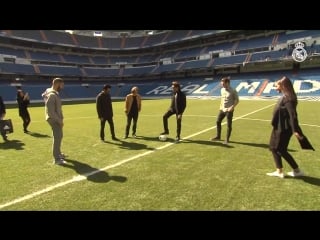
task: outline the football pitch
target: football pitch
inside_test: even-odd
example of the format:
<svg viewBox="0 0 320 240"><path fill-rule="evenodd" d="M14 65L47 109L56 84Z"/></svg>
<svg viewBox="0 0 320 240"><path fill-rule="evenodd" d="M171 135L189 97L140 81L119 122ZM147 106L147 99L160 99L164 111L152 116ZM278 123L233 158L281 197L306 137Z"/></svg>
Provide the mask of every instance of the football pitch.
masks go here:
<svg viewBox="0 0 320 240"><path fill-rule="evenodd" d="M6 118L11 118L14 126L14 133L8 134L9 142L5 143L0 138L0 210L51 210L110 211L119 210L156 211L160 210L179 211L254 210L320 210L320 160L319 156L320 116L320 101L299 101L298 108L299 121L302 129L317 151L302 150L294 135L289 143L289 150L305 173L304 177L294 178L287 176L283 179L267 176L266 173L275 170L273 159L268 147L271 130L271 117L276 100L241 100L234 113L233 128L229 145L224 145L223 141L213 142L209 140L216 134L216 119L220 101L216 99L187 99L187 107L182 120L181 142L175 144L176 123L174 114L169 120L170 133L166 142L159 141L158 136L163 131L162 116L170 105L170 98L158 100L143 100L137 128L137 138L124 138L126 119L124 112L124 101L113 101L115 131L119 141L111 140L108 122L105 129L106 142L101 142L99 136L100 125L96 111L95 103L69 104L63 102L64 124L64 135L62 143L62 150L67 156L65 166L54 165L51 150L52 140L50 127L44 118L44 105L36 106L31 103L29 110L31 117L30 134L23 133L22 123L17 108L8 108ZM226 134L225 118L222 127L222 141ZM292 171L288 164L284 161L284 172Z"/></svg>

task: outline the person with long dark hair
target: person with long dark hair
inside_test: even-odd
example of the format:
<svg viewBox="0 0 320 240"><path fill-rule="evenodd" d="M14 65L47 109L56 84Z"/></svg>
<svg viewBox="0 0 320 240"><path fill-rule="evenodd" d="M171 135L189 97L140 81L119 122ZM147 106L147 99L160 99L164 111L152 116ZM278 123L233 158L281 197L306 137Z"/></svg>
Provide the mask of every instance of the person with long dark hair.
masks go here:
<svg viewBox="0 0 320 240"><path fill-rule="evenodd" d="M300 169L297 163L293 157L288 151L288 145L293 133L298 139L303 139L303 134L298 121L298 115L296 110L298 102L296 93L295 92L292 83L288 77L284 76L280 80L276 81L275 86L277 91L282 94L276 105L274 109L271 123L273 127L270 139L270 144L269 146L273 156L276 168L276 171L266 174L269 176L284 178L283 166L282 162L282 158L284 158L293 170L287 173L290 176L294 177L303 176L304 174Z"/></svg>

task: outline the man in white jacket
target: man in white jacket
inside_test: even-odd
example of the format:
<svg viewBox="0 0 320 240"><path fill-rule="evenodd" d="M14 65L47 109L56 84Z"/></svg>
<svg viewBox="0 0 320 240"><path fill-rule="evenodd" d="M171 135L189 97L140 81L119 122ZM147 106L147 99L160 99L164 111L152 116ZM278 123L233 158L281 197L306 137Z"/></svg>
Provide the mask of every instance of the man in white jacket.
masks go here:
<svg viewBox="0 0 320 240"><path fill-rule="evenodd" d="M45 99L46 97L45 104L45 116L46 120L52 128L53 138L53 142L52 149L54 160L54 164L60 165L65 163L64 159L64 155L61 151L61 144L63 136L63 117L61 100L59 94L59 93L64 86L64 81L60 78L54 78L52 82L52 87L46 94Z"/></svg>

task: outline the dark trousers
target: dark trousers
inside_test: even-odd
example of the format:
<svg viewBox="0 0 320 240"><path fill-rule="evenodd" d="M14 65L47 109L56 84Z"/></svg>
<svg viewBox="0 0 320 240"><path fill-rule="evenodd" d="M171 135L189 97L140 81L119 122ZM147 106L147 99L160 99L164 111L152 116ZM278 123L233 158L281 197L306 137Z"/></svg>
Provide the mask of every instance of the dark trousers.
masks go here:
<svg viewBox="0 0 320 240"><path fill-rule="evenodd" d="M24 131L27 131L27 128L31 121L31 119L29 113L30 112L27 112L22 115L20 115L20 116L23 121L23 127Z"/></svg>
<svg viewBox="0 0 320 240"><path fill-rule="evenodd" d="M177 132L176 130L177 136L178 137L180 137L181 130L181 126L182 118L179 119L177 114L176 113L169 110L163 115L163 124L164 130L165 132L169 132L168 125L168 118L174 114L176 114L177 128Z"/></svg>
<svg viewBox="0 0 320 240"><path fill-rule="evenodd" d="M0 132L3 139L5 142L7 139L7 137L6 132L1 128L3 127L1 123L0 124L0 128L1 126Z"/></svg>
<svg viewBox="0 0 320 240"><path fill-rule="evenodd" d="M126 129L125 136L128 136L129 135L130 125L131 127L131 122L133 122L132 130L132 134L136 134L137 123L138 119L138 113L132 114L134 113L129 113L127 116L127 120Z"/></svg>
<svg viewBox="0 0 320 240"><path fill-rule="evenodd" d="M104 140L105 138L104 129L105 131L105 125L106 121L108 121L110 128L110 132L112 136L112 138L115 138L114 126L113 119L111 118L106 119L100 120L100 136L101 140Z"/></svg>
<svg viewBox="0 0 320 240"><path fill-rule="evenodd" d="M217 137L220 138L221 138L221 131L222 129L221 124L224 118L227 117L227 133L226 140L228 140L228 142L231 135L232 129L232 127L233 111L229 112L224 112L221 110L220 110L218 115L216 123L217 129Z"/></svg>
<svg viewBox="0 0 320 240"><path fill-rule="evenodd" d="M5 139L6 141L7 137L5 133L1 131L1 135L4 141Z"/></svg>
<svg viewBox="0 0 320 240"><path fill-rule="evenodd" d="M297 169L298 167L298 165L292 156L287 150L292 133L291 131L285 131L280 133L279 145L278 146L276 149L271 149L274 160L277 169L278 168L283 168L283 166L281 158L282 157L285 159L292 169ZM276 134L275 130L273 130L272 134Z"/></svg>

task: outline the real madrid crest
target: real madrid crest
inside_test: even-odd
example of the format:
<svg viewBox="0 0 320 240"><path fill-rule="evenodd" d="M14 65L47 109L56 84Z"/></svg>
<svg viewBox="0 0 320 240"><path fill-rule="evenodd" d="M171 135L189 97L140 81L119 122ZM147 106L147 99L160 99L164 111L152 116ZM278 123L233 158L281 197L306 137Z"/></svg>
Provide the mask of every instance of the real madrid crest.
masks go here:
<svg viewBox="0 0 320 240"><path fill-rule="evenodd" d="M292 53L292 58L297 62L304 62L302 61L306 60L307 56L307 52L304 48L304 44L301 42L299 42L295 44L295 47Z"/></svg>

